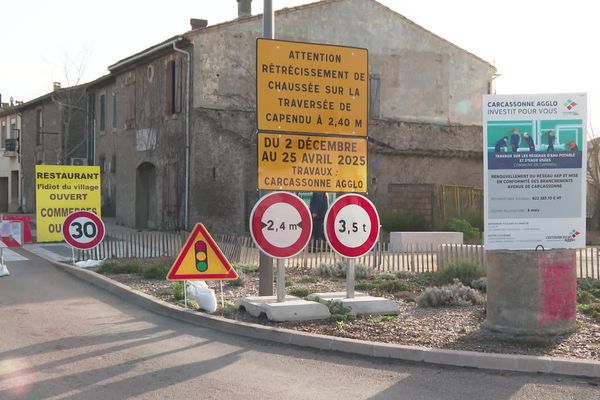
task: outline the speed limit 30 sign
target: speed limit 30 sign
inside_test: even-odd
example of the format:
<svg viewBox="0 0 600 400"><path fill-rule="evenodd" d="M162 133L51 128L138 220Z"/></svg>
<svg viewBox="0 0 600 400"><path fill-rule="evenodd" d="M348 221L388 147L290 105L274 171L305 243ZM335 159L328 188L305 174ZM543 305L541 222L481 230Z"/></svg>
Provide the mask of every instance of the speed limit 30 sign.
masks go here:
<svg viewBox="0 0 600 400"><path fill-rule="evenodd" d="M355 258L360 257L368 253L374 246L379 235L380 227L380 222L378 214L375 207L371 201L364 197L356 194L348 194L338 198L327 211L325 218L325 235L327 240L333 249L342 256L350 258Z"/></svg>
<svg viewBox="0 0 600 400"><path fill-rule="evenodd" d="M62 230L63 236L66 242L73 247L82 250L87 250L93 248L102 242L105 234L105 227L103 221L94 213L86 211L75 211L67 216L62 226Z"/></svg>

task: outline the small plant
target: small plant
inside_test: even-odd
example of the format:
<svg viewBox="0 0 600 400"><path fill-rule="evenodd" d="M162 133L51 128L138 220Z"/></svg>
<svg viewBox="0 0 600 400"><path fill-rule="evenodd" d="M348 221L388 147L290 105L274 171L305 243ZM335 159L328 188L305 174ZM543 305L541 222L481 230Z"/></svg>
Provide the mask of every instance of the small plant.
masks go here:
<svg viewBox="0 0 600 400"><path fill-rule="evenodd" d="M336 276L337 271L338 271L336 267L333 265L325 263L321 263L315 268L311 271L312 274L317 276L324 277L331 277Z"/></svg>
<svg viewBox="0 0 600 400"><path fill-rule="evenodd" d="M387 315L378 315L380 316L372 317L370 319L372 323L377 324L381 324L382 322L391 321L395 319L396 318L395 316Z"/></svg>
<svg viewBox="0 0 600 400"><path fill-rule="evenodd" d="M320 281L320 277L319 276L303 275L300 279L300 283L316 283Z"/></svg>
<svg viewBox="0 0 600 400"><path fill-rule="evenodd" d="M103 262L97 272L104 275L109 274L134 274L139 273L141 268L138 262L130 261L120 262L111 260Z"/></svg>
<svg viewBox="0 0 600 400"><path fill-rule="evenodd" d="M164 280L166 277L171 267L165 263L157 262L147 267L142 269L142 275L145 279Z"/></svg>
<svg viewBox="0 0 600 400"><path fill-rule="evenodd" d="M448 225L448 230L456 232L463 232L463 237L465 241L469 241L475 239L479 237L479 229L471 225L467 220L463 219L454 218Z"/></svg>
<svg viewBox="0 0 600 400"><path fill-rule="evenodd" d="M171 292L176 301L184 300L185 296L184 295L184 286L183 282L180 281L170 282Z"/></svg>
<svg viewBox="0 0 600 400"><path fill-rule="evenodd" d="M455 306L460 306L472 304L482 304L485 300L478 291L464 285L456 279L453 284L440 287L435 287L427 288L422 294L417 297L416 301L419 306L424 307Z"/></svg>
<svg viewBox="0 0 600 400"><path fill-rule="evenodd" d="M236 271L238 275L238 278L234 280L230 280L229 283L231 286L238 287L244 286L246 282L246 274L241 270L237 271Z"/></svg>
<svg viewBox="0 0 600 400"><path fill-rule="evenodd" d="M332 318L338 321L355 320L357 316L352 310L351 307L344 306L342 302L334 300L326 302L328 308Z"/></svg>
<svg viewBox="0 0 600 400"><path fill-rule="evenodd" d="M284 285L285 287L289 287L293 285L293 283L294 283L292 278L288 276L285 277Z"/></svg>
<svg viewBox="0 0 600 400"><path fill-rule="evenodd" d="M313 293L317 293L317 290L305 288L294 288L289 291L289 294L299 297L304 298Z"/></svg>
<svg viewBox="0 0 600 400"><path fill-rule="evenodd" d="M356 264L355 267L355 279L365 279L369 278L372 274L372 272L369 268L362 264Z"/></svg>
<svg viewBox="0 0 600 400"><path fill-rule="evenodd" d="M409 279L409 281L417 285L423 286L427 286L431 284L434 280L435 273L433 272L425 272L419 274L409 273L410 275L408 279Z"/></svg>
<svg viewBox="0 0 600 400"><path fill-rule="evenodd" d="M439 285L452 283L456 278L465 285L469 285L474 280L485 276L485 272L479 264L466 260L451 263L446 267L435 272L433 278L434 283Z"/></svg>
<svg viewBox="0 0 600 400"><path fill-rule="evenodd" d="M225 301L222 307L220 302L219 304L218 304L216 313L221 315L225 317L230 317L234 316L237 312L237 308L233 303L226 301Z"/></svg>
<svg viewBox="0 0 600 400"><path fill-rule="evenodd" d="M585 314L595 319L599 319L600 317L600 302L594 302L596 303L588 304L579 304L577 305L577 309L584 314Z"/></svg>
<svg viewBox="0 0 600 400"><path fill-rule="evenodd" d="M398 280L392 280L390 281L384 281L379 284L377 288L380 293L392 293L390 294L401 292L411 291L413 288L406 283L402 281Z"/></svg>
<svg viewBox="0 0 600 400"><path fill-rule="evenodd" d="M486 292L487 286L487 279L486 277L482 277L477 279L472 280L470 286L474 289L478 290L482 292Z"/></svg>
<svg viewBox="0 0 600 400"><path fill-rule="evenodd" d="M244 273L250 273L258 271L259 267L258 265L254 264L233 264L234 269L238 272L241 271Z"/></svg>

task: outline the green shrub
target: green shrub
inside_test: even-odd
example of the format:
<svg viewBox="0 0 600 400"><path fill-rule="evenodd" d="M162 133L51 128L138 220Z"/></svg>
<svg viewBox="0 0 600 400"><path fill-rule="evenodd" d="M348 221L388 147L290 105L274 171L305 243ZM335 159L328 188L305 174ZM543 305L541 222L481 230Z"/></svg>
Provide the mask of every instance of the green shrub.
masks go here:
<svg viewBox="0 0 600 400"><path fill-rule="evenodd" d="M318 290L312 289L297 287L298 288L294 288L290 289L289 294L299 297L304 298L313 293L314 293L318 292L316 291Z"/></svg>
<svg viewBox="0 0 600 400"><path fill-rule="evenodd" d="M434 272L423 272L425 273L416 274L412 273L411 275L412 275L409 279L409 281L415 284L422 286L426 286L432 284L434 280L435 274Z"/></svg>
<svg viewBox="0 0 600 400"><path fill-rule="evenodd" d="M170 283L170 285L173 297L178 301L180 300L184 300L185 297L184 292L184 286L183 282L179 281L175 281Z"/></svg>
<svg viewBox="0 0 600 400"><path fill-rule="evenodd" d="M124 261L118 261L110 260L102 263L100 268L96 271L101 274L135 274L140 272L141 267L139 262L130 260Z"/></svg>
<svg viewBox="0 0 600 400"><path fill-rule="evenodd" d="M250 273L258 271L259 267L258 265L254 264L233 264L233 268L237 271L239 272L240 271L244 273Z"/></svg>
<svg viewBox="0 0 600 400"><path fill-rule="evenodd" d="M333 277L337 276L338 270L335 265L333 265L325 263L322 263L312 270L311 271L312 274L317 276L326 277Z"/></svg>
<svg viewBox="0 0 600 400"><path fill-rule="evenodd" d="M320 277L318 276L304 275L300 278L300 282L303 283L316 283L320 281Z"/></svg>
<svg viewBox="0 0 600 400"><path fill-rule="evenodd" d="M355 290L374 290L381 294L386 293L392 294L400 292L408 291L412 291L413 287L409 284L403 281L395 279L391 280L386 280L378 279L376 280L359 280L355 285Z"/></svg>
<svg viewBox="0 0 600 400"><path fill-rule="evenodd" d="M450 263L444 268L437 271L433 274L433 283L440 285L445 284L451 284L456 278L465 285L469 285L474 280L485 276L485 271L479 264L466 260Z"/></svg>
<svg viewBox="0 0 600 400"><path fill-rule="evenodd" d="M352 320L356 319L357 315L352 311L351 307L345 307L341 301L333 300L326 303L332 318L337 321L341 321Z"/></svg>
<svg viewBox="0 0 600 400"><path fill-rule="evenodd" d="M158 262L142 269L142 276L146 279L165 280L168 273L170 269L171 265L168 265L165 263Z"/></svg>
<svg viewBox="0 0 600 400"><path fill-rule="evenodd" d="M380 214L381 225L383 229L388 232L409 231L421 231L425 230L425 220L422 215L414 214L408 214L396 211L385 211Z"/></svg>
<svg viewBox="0 0 600 400"><path fill-rule="evenodd" d="M246 274L241 270L237 271L236 271L238 275L238 278L234 280L229 280L229 284L232 286L239 287L244 286L246 282Z"/></svg>
<svg viewBox="0 0 600 400"><path fill-rule="evenodd" d="M479 238L479 229L471 225L467 220L463 219L454 218L450 222L447 227L448 230L456 232L462 232L464 240L468 241Z"/></svg>
<svg viewBox="0 0 600 400"><path fill-rule="evenodd" d="M577 305L577 309L583 313L595 319L599 319L600 317L600 302L594 302L596 303L588 304L581 304Z"/></svg>
<svg viewBox="0 0 600 400"><path fill-rule="evenodd" d="M222 307L220 301L218 304L216 313L221 315L225 317L231 317L235 315L237 313L238 309L233 303L226 301L225 300L223 307Z"/></svg>
<svg viewBox="0 0 600 400"><path fill-rule="evenodd" d="M581 278L577 280L577 288L578 290L589 291L595 289L600 289L600 280L591 278Z"/></svg>
<svg viewBox="0 0 600 400"><path fill-rule="evenodd" d="M487 279L486 277L482 277L477 279L471 281L471 282L470 286L474 289L478 290L482 292L486 292L487 288Z"/></svg>
<svg viewBox="0 0 600 400"><path fill-rule="evenodd" d="M459 281L455 280L453 284L440 287L435 287L427 288L422 294L417 297L416 301L419 306L424 307L455 306L460 306L472 304L482 304L485 300L478 291L469 287L465 286Z"/></svg>

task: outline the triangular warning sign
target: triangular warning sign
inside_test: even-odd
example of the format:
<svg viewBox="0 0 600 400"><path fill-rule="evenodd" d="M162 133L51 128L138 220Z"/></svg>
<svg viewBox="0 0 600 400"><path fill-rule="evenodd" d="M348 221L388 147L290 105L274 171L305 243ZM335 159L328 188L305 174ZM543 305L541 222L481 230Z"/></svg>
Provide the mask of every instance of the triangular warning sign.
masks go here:
<svg viewBox="0 0 600 400"><path fill-rule="evenodd" d="M206 229L201 223L197 223L167 275L167 280L230 280L237 279L238 275Z"/></svg>

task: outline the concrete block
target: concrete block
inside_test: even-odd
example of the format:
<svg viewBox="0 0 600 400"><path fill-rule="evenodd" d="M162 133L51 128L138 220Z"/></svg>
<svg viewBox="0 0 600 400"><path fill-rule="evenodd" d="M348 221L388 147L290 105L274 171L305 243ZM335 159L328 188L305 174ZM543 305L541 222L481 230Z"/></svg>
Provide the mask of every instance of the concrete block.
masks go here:
<svg viewBox="0 0 600 400"><path fill-rule="evenodd" d="M309 297L315 299L322 303L326 303L329 301L339 301L346 307L350 307L353 312L368 315L398 315L399 311L399 308L397 303L391 300L380 297L369 296L358 292L354 298L346 298L346 292L333 292L331 293L317 293Z"/></svg>
<svg viewBox="0 0 600 400"><path fill-rule="evenodd" d="M434 248L438 245L447 244L463 244L463 232L390 232L390 250L395 251L404 251L408 250L419 251L430 251L432 244Z"/></svg>
<svg viewBox="0 0 600 400"><path fill-rule="evenodd" d="M343 291L341 292L329 292L313 293L307 296L307 299L313 301L319 301L323 303L328 301L339 300L345 299L347 296L347 292ZM360 292L355 292L355 297L367 296L367 294Z"/></svg>
<svg viewBox="0 0 600 400"><path fill-rule="evenodd" d="M514 370L517 365L517 359L514 355L510 355L491 353L479 353L473 352L471 356L472 363L471 367L479 368L483 369L500 370Z"/></svg>
<svg viewBox="0 0 600 400"><path fill-rule="evenodd" d="M423 350L423 361L429 363L437 364L458 366L465 367L472 367L472 362L471 364L470 358L473 352L452 350L428 349Z"/></svg>
<svg viewBox="0 0 600 400"><path fill-rule="evenodd" d="M239 301L238 307L243 307L250 314L255 317L259 317L261 314L265 313L265 309L263 309L263 304L273 303L277 303L277 296L253 296L249 297L243 298ZM285 298L285 301L299 300L299 298L295 296L291 296L287 295Z"/></svg>
<svg viewBox="0 0 600 400"><path fill-rule="evenodd" d="M540 372L549 373L551 370L551 363L552 359L549 357L527 356L520 356L517 360L517 364L515 368L516 371L527 372Z"/></svg>
<svg viewBox="0 0 600 400"><path fill-rule="evenodd" d="M331 317L328 308L324 305L313 301L299 300L292 300L279 303L264 303L261 307L270 321L275 321L279 322L288 321L301 321L310 320L327 319Z"/></svg>

